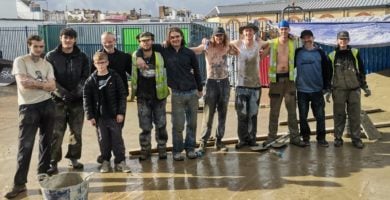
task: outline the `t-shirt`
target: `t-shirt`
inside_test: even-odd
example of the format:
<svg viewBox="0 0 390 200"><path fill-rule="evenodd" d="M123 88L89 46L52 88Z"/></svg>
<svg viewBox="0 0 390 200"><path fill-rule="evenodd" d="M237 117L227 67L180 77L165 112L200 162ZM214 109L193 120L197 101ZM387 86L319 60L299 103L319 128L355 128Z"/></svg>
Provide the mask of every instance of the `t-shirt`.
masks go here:
<svg viewBox="0 0 390 200"><path fill-rule="evenodd" d="M153 52L150 58L144 58L145 61L148 66L148 70L137 70L138 72L137 95L138 98L151 99L157 99L156 84L156 80L155 76L156 68L155 63L156 63L155 59L155 55Z"/></svg>
<svg viewBox="0 0 390 200"><path fill-rule="evenodd" d="M51 79L55 80L54 75L53 68L51 64L45 60L40 58L36 63L32 60L30 55L26 55L18 57L14 60L12 72L13 75L27 75L37 80L46 81ZM40 89L32 89L24 88L20 85L17 85L18 101L19 105L29 104L33 104L41 102L51 98L50 92Z"/></svg>
<svg viewBox="0 0 390 200"><path fill-rule="evenodd" d="M302 48L296 56L296 67L297 71L296 86L298 91L307 93L320 92L323 88L322 62L321 55L317 49L307 50L306 48Z"/></svg>
<svg viewBox="0 0 390 200"><path fill-rule="evenodd" d="M237 80L238 82L237 86L240 86L252 88L259 88L261 87L260 83L259 70L259 64L260 58L259 53L260 47L256 41L250 49L248 49L242 40L240 48L239 46L240 52L240 53L238 57L238 73Z"/></svg>

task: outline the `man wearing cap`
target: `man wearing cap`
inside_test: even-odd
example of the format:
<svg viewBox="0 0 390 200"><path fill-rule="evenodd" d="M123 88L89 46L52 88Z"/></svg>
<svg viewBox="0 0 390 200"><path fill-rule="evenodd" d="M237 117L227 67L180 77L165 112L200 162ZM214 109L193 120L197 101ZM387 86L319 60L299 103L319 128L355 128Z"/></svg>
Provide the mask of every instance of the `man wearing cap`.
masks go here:
<svg viewBox="0 0 390 200"><path fill-rule="evenodd" d="M238 67L237 82L235 100L235 108L237 113L238 123L238 135L239 141L236 145L236 149L242 148L244 146L257 146L256 140L257 128L257 118L261 93L261 89L259 73L259 63L260 59L259 52L264 43L260 40L255 40L255 33L260 29L252 23L248 23L248 24L239 28L239 31L242 35L243 39L232 41L239 51L238 60Z"/></svg>
<svg viewBox="0 0 390 200"><path fill-rule="evenodd" d="M201 139L200 150L204 152L206 151L207 142L210 137L215 112L217 109L218 115L218 126L216 130L216 141L215 146L217 150L227 151L227 147L221 141L224 136L225 130L225 125L230 94L230 85L228 76L229 74L228 70L227 57L228 54L235 54L230 44L229 46L229 40L225 31L222 27L216 27L214 30L210 40L203 40L199 46L191 48L197 55L205 52L207 78L205 88L206 86L206 91L204 95L203 133Z"/></svg>
<svg viewBox="0 0 390 200"><path fill-rule="evenodd" d="M295 57L295 52L297 45L295 40L289 37L290 27L289 29L289 24L286 20L282 20L278 25L279 29L279 37L269 41L268 45L263 46L265 49L263 56L269 53L270 57L269 74L270 82L269 91L270 103L269 130L268 137L264 145L271 142L276 139L277 135L279 117L281 104L284 99L288 115L288 127L290 135L290 144L302 147L304 146L303 141L300 139L299 134L296 112L296 98L295 73L294 65Z"/></svg>
<svg viewBox="0 0 390 200"><path fill-rule="evenodd" d="M161 53L152 50L152 45L154 41L154 35L149 32L139 34L138 39L143 55L143 59L149 67L146 69L140 69L136 66L132 67L131 92L132 98L137 96L137 102L139 125L142 130L139 136L139 142L141 146L140 160L145 160L149 158L151 154L151 131L153 127L153 121L155 126L157 147L160 159L166 159L167 155L166 150L166 144L168 137L166 127L166 99L169 94L167 80L166 70L164 66L164 61ZM135 65L137 57L135 51L133 54L133 62Z"/></svg>
<svg viewBox="0 0 390 200"><path fill-rule="evenodd" d="M345 127L346 119L346 111L348 115L352 142L354 147L361 149L365 146L364 145L361 139L360 121L361 103L360 94L361 96L360 87L365 92L365 96L370 96L371 92L368 87L365 77L365 69L358 49L352 48L348 45L350 40L349 33L346 31L340 31L337 35L337 46L335 50L328 55L332 63L332 89L333 107L335 131L334 136L335 136L334 147L341 147L343 143L342 135Z"/></svg>
<svg viewBox="0 0 390 200"><path fill-rule="evenodd" d="M297 48L295 52L295 65L297 74L296 79L296 83L298 103L300 131L305 146L310 146L310 128L307 120L309 108L309 104L311 104L312 111L316 121L316 125L317 143L319 146L328 147L329 145L325 138L325 103L323 94L330 90L330 71L331 66L328 57L324 51L314 45L314 37L311 30L303 30L300 37L302 39L303 47Z"/></svg>
<svg viewBox="0 0 390 200"><path fill-rule="evenodd" d="M82 92L84 84L90 73L89 61L86 55L76 46L77 32L71 28L66 28L60 31L60 45L46 55L46 60L50 62L53 66L55 76L57 89L51 94L56 105L55 112L56 112L54 130L52 141L51 163L52 167L48 173L58 173L57 163L62 159L62 144L65 132L68 124L70 131L68 149L65 158L68 158L70 161L69 165L75 169L82 169L84 165L77 161L81 158L82 140L82 130L84 119Z"/></svg>

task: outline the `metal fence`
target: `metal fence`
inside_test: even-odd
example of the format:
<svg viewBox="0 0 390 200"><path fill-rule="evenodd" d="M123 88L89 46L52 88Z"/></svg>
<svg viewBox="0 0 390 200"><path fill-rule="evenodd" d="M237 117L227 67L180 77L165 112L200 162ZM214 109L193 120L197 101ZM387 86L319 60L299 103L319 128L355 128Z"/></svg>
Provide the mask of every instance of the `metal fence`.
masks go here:
<svg viewBox="0 0 390 200"><path fill-rule="evenodd" d="M3 59L12 60L17 57L24 54L28 53L28 49L26 44L27 38L30 35L34 34L38 34L38 28L36 27L30 27L24 26L26 27L0 27L0 50L2 54Z"/></svg>

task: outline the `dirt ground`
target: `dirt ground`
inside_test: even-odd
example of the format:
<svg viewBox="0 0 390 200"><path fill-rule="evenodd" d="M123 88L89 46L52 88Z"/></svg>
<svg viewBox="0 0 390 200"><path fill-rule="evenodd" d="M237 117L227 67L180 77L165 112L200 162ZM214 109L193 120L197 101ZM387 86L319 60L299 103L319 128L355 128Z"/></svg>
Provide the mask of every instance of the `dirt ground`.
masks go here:
<svg viewBox="0 0 390 200"><path fill-rule="evenodd" d="M90 180L89 193L89 199L228 199L352 199L388 199L388 190L390 183L390 128L379 128L383 135L383 139L370 141L364 138L366 146L363 150L354 149L347 137L343 148L333 148L333 134L326 135L331 147L327 148L317 147L314 136L310 147L302 148L291 146L277 153L267 152L260 153L252 152L248 149L235 150L233 145L229 145L229 152L225 153L216 152L210 147L207 153L198 159L181 162L173 161L170 152L167 160L159 160L155 154L150 161L139 162L136 156L129 157L127 161L132 170L131 174L113 173L101 174L96 159L98 148L95 130L90 124L85 123L83 133L83 149L81 161L85 164L84 173L94 172ZM15 171L18 140L18 117L16 91L16 86L0 87L0 199L12 186ZM390 122L390 88L390 71L368 75L367 79L373 94L370 98L362 97L362 105L364 109L381 108L386 112L368 114L374 122ZM129 102L123 135L127 151L139 149L138 138L139 128L135 102ZM36 170L38 158L38 147L36 142L28 178L28 191L20 195L20 199L42 199L40 192L40 187L36 177ZM258 136L267 135L269 109L268 105L268 89L263 89L258 121ZM237 125L236 114L234 108L234 92L232 89L231 102L229 108L225 138L237 138ZM67 167L67 160L63 159L60 163L60 172L73 171ZM198 122L197 139L201 136L202 113L198 113ZM283 106L280 121L286 120L286 113ZM332 104L326 104L326 113L331 114ZM333 120L326 120L327 127L333 127ZM168 112L168 132L171 132L170 116ZM286 126L279 126L279 132L286 132ZM65 139L63 148L65 152L67 140ZM316 124L310 123L313 130ZM170 111L169 103L166 110ZM280 158L276 153L283 154ZM167 145L171 145L170 139Z"/></svg>

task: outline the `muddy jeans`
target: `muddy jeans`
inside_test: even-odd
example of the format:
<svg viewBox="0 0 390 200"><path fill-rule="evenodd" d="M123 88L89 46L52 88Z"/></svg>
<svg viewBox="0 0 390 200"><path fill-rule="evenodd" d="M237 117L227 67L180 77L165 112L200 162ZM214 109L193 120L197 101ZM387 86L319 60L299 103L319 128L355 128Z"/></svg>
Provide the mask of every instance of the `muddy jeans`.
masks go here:
<svg viewBox="0 0 390 200"><path fill-rule="evenodd" d="M360 97L361 93L360 88L356 89L348 90L336 89L332 90L333 106L334 119L335 133L335 138L340 138L342 137L346 122L346 111L349 119L349 125L351 136L352 141L360 141L361 136L361 132L360 128L361 120L360 116L361 110L361 101Z"/></svg>
<svg viewBox="0 0 390 200"><path fill-rule="evenodd" d="M310 93L302 92L297 92L299 115L300 133L304 141L310 141L310 135L311 131L307 120L308 116L309 108L309 104L310 104L313 114L316 120L316 129L317 141L325 140L325 112L324 107L325 109L325 103L322 91Z"/></svg>
<svg viewBox="0 0 390 200"><path fill-rule="evenodd" d="M168 137L166 127L166 99L162 100L137 98L137 102L139 125L142 130L139 136L139 141L141 146L141 150L151 150L151 131L153 127L153 121L155 126L155 138L159 148L165 148Z"/></svg>
<svg viewBox="0 0 390 200"><path fill-rule="evenodd" d="M238 123L238 131L237 129L239 141L241 143L256 143L257 125L257 118L258 112L261 93L261 88L256 88L236 87L235 104L235 108L237 113Z"/></svg>
<svg viewBox="0 0 390 200"><path fill-rule="evenodd" d="M44 101L39 103L27 105L19 105L19 145L18 149L17 162L16 173L14 179L14 185L22 185L27 183L27 177L29 169L36 133L39 127L39 133L40 137L39 142L39 156L38 173L46 173L50 166L50 156L51 146L50 144L53 131L54 117L54 104L51 99Z"/></svg>
<svg viewBox="0 0 390 200"><path fill-rule="evenodd" d="M212 125L213 125L214 114L217 109L218 113L218 126L216 132L216 137L218 142L223 138L225 131L225 125L230 94L230 88L229 79L208 79L206 83L206 92L204 96L204 102L203 127L202 142L207 142L211 134Z"/></svg>
<svg viewBox="0 0 390 200"><path fill-rule="evenodd" d="M55 110L55 120L54 131L52 141L52 151L51 156L52 162L59 162L62 157L62 144L67 125L69 126L70 133L69 138L68 151L64 158L73 159L80 159L81 155L82 141L82 130L84 119L84 114L83 107L82 103L75 103L70 105L66 105L61 102L57 102Z"/></svg>
<svg viewBox="0 0 390 200"><path fill-rule="evenodd" d="M122 133L123 123L117 123L115 119L99 119L98 118L96 127L97 129L98 138L100 146L102 159L106 161L110 161L111 157L111 151L112 151L115 157L114 162L115 163L117 164L125 160L125 147L124 142L122 137Z"/></svg>
<svg viewBox="0 0 390 200"><path fill-rule="evenodd" d="M280 109L284 97L285 105L287 110L288 116L288 127L290 135L290 140L299 140L299 134L297 118L296 109L296 89L294 81L290 81L288 77L282 77L277 79L279 80L274 83L270 83L269 93L270 101L269 127L269 132L268 136L267 141L270 141L276 139L277 135L279 119Z"/></svg>
<svg viewBox="0 0 390 200"><path fill-rule="evenodd" d="M198 99L197 90L185 91L172 90L172 135L173 149L173 153L181 153L184 148L187 152L195 150L196 140L197 116L198 103ZM183 133L185 123L186 125L186 134L185 139L183 144Z"/></svg>

